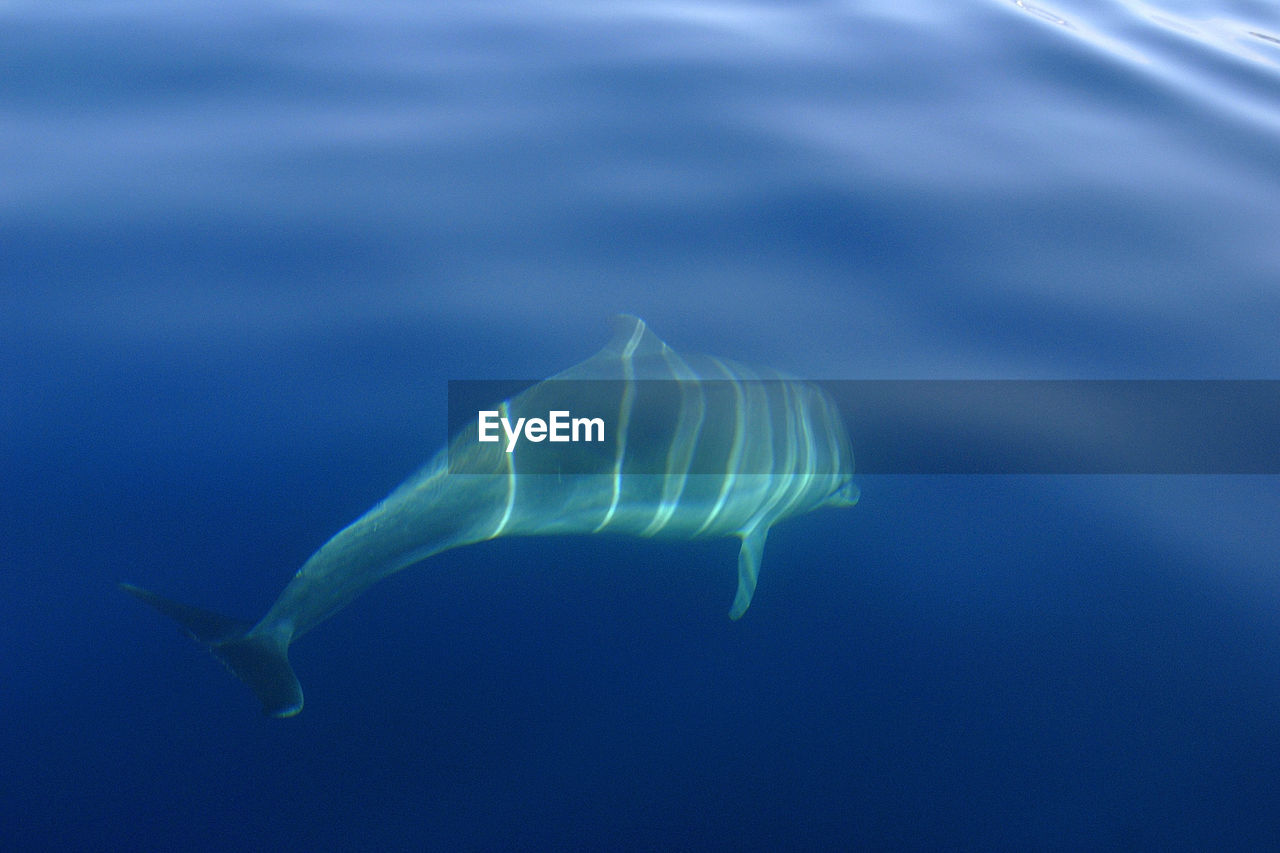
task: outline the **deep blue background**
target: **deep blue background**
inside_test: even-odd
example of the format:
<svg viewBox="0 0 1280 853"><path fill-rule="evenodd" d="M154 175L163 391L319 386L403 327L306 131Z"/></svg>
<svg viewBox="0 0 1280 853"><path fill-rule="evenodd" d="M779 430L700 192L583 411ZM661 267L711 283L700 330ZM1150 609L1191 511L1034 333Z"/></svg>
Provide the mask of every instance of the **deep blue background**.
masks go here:
<svg viewBox="0 0 1280 853"><path fill-rule="evenodd" d="M1280 483L1273 477L863 477L861 505L793 520L772 532L756 602L742 622L729 623L736 543L656 543L607 538L493 542L447 554L384 582L293 649L308 709L290 722L261 719L250 694L161 619L114 589L123 578L235 616L257 617L308 554L396 485L444 441L446 380L548 375L594 352L614 311L637 312L678 350L705 351L821 378L1280 378L1280 16L1271 2L1184 0L1026 4L997 1L553 3L7 3L0 10L0 831L5 848L94 850L906 847L1243 849L1280 844L1280 531Z"/></svg>

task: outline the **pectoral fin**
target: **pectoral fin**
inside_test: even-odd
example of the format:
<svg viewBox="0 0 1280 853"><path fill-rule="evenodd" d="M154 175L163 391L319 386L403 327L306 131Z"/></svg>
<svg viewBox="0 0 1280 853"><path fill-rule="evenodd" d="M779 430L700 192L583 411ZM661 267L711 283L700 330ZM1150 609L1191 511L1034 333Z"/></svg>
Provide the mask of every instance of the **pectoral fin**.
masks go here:
<svg viewBox="0 0 1280 853"><path fill-rule="evenodd" d="M769 527L762 525L743 533L738 562L738 582L737 591L728 616L735 621L744 614L750 604L756 587L762 555Z"/></svg>

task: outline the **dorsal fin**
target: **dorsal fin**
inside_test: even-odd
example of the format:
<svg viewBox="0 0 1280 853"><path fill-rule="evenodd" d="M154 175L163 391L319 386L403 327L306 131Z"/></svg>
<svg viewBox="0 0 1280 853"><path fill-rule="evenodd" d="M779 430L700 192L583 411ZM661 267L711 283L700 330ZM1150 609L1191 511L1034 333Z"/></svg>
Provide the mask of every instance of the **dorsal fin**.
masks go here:
<svg viewBox="0 0 1280 853"><path fill-rule="evenodd" d="M670 349L664 341L651 331L642 318L628 314L616 314L611 320L612 333L609 341L599 354L618 358L626 356L633 358L663 354Z"/></svg>
<svg viewBox="0 0 1280 853"><path fill-rule="evenodd" d="M619 314L612 319L612 334L608 343L589 358L553 376L551 380L616 379L632 378L633 374L627 363L651 364L658 363L666 364L665 359L678 358L667 344L647 327L642 319L633 315Z"/></svg>

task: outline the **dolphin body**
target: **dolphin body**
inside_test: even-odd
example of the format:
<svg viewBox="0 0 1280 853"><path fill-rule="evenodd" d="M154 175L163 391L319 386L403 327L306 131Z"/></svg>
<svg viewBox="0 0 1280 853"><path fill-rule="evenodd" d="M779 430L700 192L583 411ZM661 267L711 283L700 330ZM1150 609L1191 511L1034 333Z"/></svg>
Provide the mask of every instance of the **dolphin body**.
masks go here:
<svg viewBox="0 0 1280 853"><path fill-rule="evenodd" d="M858 501L850 442L834 402L816 386L770 371L708 356L679 356L636 317L616 317L614 338L596 355L514 396L499 407L511 423L565 406L564 397L604 413L612 447L575 445L568 474L519 473L549 445L527 444L524 455L505 452L506 442L479 443L476 424L466 427L434 459L351 525L336 534L306 561L264 616L253 625L177 602L127 583L121 588L176 620L254 691L266 714L289 718L302 710L303 692L286 656L291 643L350 602L373 583L447 549L504 536L616 533L677 539L735 536L741 539L737 591L729 615L737 620L752 601L767 531L780 520L825 506L851 506ZM665 403L645 406L652 385L666 387Z"/></svg>

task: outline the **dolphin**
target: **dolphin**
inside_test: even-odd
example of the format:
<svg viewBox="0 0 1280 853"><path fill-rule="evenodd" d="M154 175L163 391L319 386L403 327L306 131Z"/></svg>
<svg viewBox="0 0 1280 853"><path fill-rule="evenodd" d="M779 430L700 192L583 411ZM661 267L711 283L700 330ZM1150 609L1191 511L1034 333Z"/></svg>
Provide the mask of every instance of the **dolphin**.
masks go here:
<svg viewBox="0 0 1280 853"><path fill-rule="evenodd" d="M569 406L602 417L610 441L564 447L528 442L510 453L508 441L479 441L479 420L461 430L434 458L378 504L330 539L304 563L264 616L254 625L178 602L125 582L120 587L170 617L207 648L253 691L268 716L291 717L303 709L303 692L287 658L289 646L379 580L448 549L499 537L607 533L676 539L735 536L741 540L736 594L728 615L741 618L754 594L767 533L780 520L826 506L852 506L858 501L850 442L835 403L820 387L778 373L715 357L677 354L636 316L620 315L610 342L594 356L502 402L497 409L511 424Z"/></svg>

